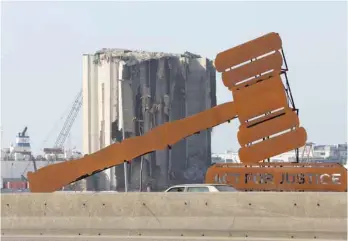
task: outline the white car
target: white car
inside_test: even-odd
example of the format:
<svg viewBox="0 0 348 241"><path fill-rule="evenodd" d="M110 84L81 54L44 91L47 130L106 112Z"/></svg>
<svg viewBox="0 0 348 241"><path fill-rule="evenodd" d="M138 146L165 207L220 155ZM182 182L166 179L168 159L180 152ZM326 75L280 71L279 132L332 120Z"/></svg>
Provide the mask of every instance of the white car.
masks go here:
<svg viewBox="0 0 348 241"><path fill-rule="evenodd" d="M185 184L181 185L176 185L171 187L164 191L167 192L237 192L237 190L231 186L230 185L218 184Z"/></svg>

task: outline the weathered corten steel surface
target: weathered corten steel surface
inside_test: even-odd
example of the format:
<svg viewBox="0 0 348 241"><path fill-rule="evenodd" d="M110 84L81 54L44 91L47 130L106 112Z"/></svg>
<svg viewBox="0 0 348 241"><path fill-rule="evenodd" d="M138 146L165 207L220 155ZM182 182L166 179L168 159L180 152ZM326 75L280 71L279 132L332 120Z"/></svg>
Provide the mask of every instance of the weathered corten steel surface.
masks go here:
<svg viewBox="0 0 348 241"><path fill-rule="evenodd" d="M232 92L233 98L236 104L236 109L239 120L241 124L238 134L238 140L241 147L239 151L239 157L241 161L246 164L254 164L280 154L300 147L305 145L307 138L307 134L304 128L300 126L300 122L297 114L290 107L286 91L281 77L283 60L281 52L282 44L279 34L275 33L270 33L266 35L218 54L215 61L215 68L222 73L224 83Z"/></svg>
<svg viewBox="0 0 348 241"><path fill-rule="evenodd" d="M280 191L326 191L347 192L347 170L339 164L325 163L262 163L246 166L245 164L237 163L227 163L225 164L216 164L209 168L206 174L206 182L209 183L230 184L231 185L239 190L254 191Z"/></svg>
<svg viewBox="0 0 348 241"><path fill-rule="evenodd" d="M251 126L250 122L242 124L239 128L238 135L237 133L238 140L241 145L245 145L253 141L253 140L257 140L262 138L282 131L290 127L299 127L299 120L297 114L288 108L275 113L270 117L279 116L278 118L270 119L261 126L256 124L256 125Z"/></svg>
<svg viewBox="0 0 348 241"><path fill-rule="evenodd" d="M153 129L142 136L138 137L129 138L122 142L113 144L99 151L80 159L62 163L47 166L34 173L28 172L28 178L30 185L31 192L53 192L87 174L90 175L94 172L108 168L123 163L124 161L133 159L138 156L157 150L165 149L184 138L194 134L202 130L210 128L235 118L236 114L235 107L233 102L229 102L181 120L164 124Z"/></svg>
<svg viewBox="0 0 348 241"><path fill-rule="evenodd" d="M243 163L248 163L250 164L259 162L261 160L265 160L271 157L300 147L304 145L307 139L306 133L305 129L301 127L296 129L293 131L287 132L283 134L249 146L243 147L239 150L239 156Z"/></svg>
<svg viewBox="0 0 348 241"><path fill-rule="evenodd" d="M278 33L274 33L272 32L256 39L252 40L228 50L224 51L220 53L216 56L215 65L217 71L222 72L231 67L250 60L257 57L268 53L274 50L280 49L282 46L282 42L280 37Z"/></svg>
<svg viewBox="0 0 348 241"><path fill-rule="evenodd" d="M267 192L251 193L239 192L237 193L128 193L108 194L70 194L64 193L42 194L9 194L1 195L1 207L2 211L1 230L4 238L15 235L68 236L100 236L101 241L106 236L152 236L185 237L224 238L245 238L314 239L347 240L347 197L345 193L291 193Z"/></svg>
<svg viewBox="0 0 348 241"><path fill-rule="evenodd" d="M287 100L285 91L279 75L250 86L246 88L242 88L239 90L233 93L234 102L235 102L239 120L242 123L266 113L281 108L287 107Z"/></svg>
<svg viewBox="0 0 348 241"><path fill-rule="evenodd" d="M278 33L270 33L266 35L220 53L216 56L215 65L216 69L222 72L224 84L231 90L234 101L217 106L213 108L183 119L164 124L152 129L142 136L127 139L123 142L111 145L97 152L78 160L47 166L34 173L28 173L31 192L52 192L74 181L100 171L133 159L137 157L157 150L166 149L182 139L235 118L241 122L238 134L238 140L241 146L239 150L239 156L242 163L250 165L256 164L275 156L301 147L305 145L307 138L306 130L301 125L294 105L290 106L289 99L282 80L283 68L282 42ZM273 175L277 181L282 173L287 171L291 174L305 175L313 172L317 175L331 175L333 179L340 172L342 180L346 175L345 169L341 166L336 166L317 169L306 166L301 169L288 167L282 171L271 167L250 170L253 173L260 172ZM222 175L221 170L228 172L237 171L244 176L249 171L248 167L234 169L231 167L223 169L217 169L212 167L208 170L207 181L218 175ZM346 179L334 187L321 185L321 189L314 188L314 190L329 190L342 191L346 190ZM266 190L267 186L272 190L281 187L269 181L263 184ZM313 190L308 187L302 188L308 184L302 183L301 190ZM296 190L297 186L292 182L294 189L286 188L290 190ZM248 185L252 190L253 184L246 183Z"/></svg>
<svg viewBox="0 0 348 241"><path fill-rule="evenodd" d="M275 52L275 54L272 54L260 59L253 61L238 68L232 69L230 71L224 72L222 73L222 77L224 85L229 88L233 85L238 84L239 81L251 78L264 72L274 70L279 73L280 70L282 65L283 60L281 55L280 52Z"/></svg>

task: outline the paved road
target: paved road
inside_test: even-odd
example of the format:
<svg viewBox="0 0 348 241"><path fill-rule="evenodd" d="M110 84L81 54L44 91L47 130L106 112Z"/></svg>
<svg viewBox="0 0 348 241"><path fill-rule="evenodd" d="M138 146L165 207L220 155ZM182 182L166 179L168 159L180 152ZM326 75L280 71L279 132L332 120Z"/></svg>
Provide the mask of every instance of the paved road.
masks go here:
<svg viewBox="0 0 348 241"><path fill-rule="evenodd" d="M158 236L154 237L146 236L148 237L143 237L109 236L12 236L10 237L2 236L0 241L112 241L110 240L119 241L225 241L229 240L234 241L292 241L295 239L283 239L275 238L277 239L261 238L224 238L202 237L170 237L166 236L160 237ZM296 241L313 241L313 239L296 239ZM331 240L326 240L320 239L320 241L329 241Z"/></svg>

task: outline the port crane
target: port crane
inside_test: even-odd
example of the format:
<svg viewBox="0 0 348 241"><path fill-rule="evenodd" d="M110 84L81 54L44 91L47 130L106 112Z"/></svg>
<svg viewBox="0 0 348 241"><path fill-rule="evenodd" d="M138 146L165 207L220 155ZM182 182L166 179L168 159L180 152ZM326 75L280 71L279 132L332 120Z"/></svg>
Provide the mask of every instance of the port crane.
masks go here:
<svg viewBox="0 0 348 241"><path fill-rule="evenodd" d="M68 115L60 132L55 142L54 147L54 148L58 148L62 149L64 146L64 144L70 132L76 118L81 108L82 104L82 89L81 89L75 99Z"/></svg>
<svg viewBox="0 0 348 241"><path fill-rule="evenodd" d="M76 118L81 108L82 104L82 88L78 93L74 100L74 101L64 122L62 129L60 130L59 134L54 143L54 147L52 148L44 148L44 151L48 152L50 151L55 152L59 152L63 153L64 145L70 132ZM33 164L34 173L35 172L37 171L37 166L35 157L31 155L30 158ZM26 172L30 164L28 164L21 176L23 179L27 180L27 179L24 175ZM17 135L21 136L25 136L26 130L27 132L27 128L26 126L22 132Z"/></svg>
<svg viewBox="0 0 348 241"><path fill-rule="evenodd" d="M83 97L82 96L82 89L81 89L76 96L71 107L70 108L68 114L58 135L54 142L54 144L52 148L45 148L42 150L46 153L57 154L63 154L64 152L64 145L70 133L72 127L81 108L82 104Z"/></svg>

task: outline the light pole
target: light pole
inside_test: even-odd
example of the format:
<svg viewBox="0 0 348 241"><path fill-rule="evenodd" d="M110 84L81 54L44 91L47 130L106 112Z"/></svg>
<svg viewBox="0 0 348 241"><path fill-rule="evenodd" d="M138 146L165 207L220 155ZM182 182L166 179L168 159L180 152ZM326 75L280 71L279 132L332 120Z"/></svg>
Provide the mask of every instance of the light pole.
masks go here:
<svg viewBox="0 0 348 241"><path fill-rule="evenodd" d="M4 159L3 158L2 146L3 138L3 129L1 123L0 125L0 160Z"/></svg>

